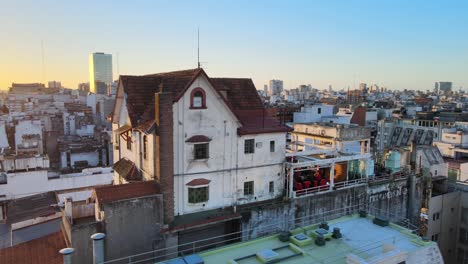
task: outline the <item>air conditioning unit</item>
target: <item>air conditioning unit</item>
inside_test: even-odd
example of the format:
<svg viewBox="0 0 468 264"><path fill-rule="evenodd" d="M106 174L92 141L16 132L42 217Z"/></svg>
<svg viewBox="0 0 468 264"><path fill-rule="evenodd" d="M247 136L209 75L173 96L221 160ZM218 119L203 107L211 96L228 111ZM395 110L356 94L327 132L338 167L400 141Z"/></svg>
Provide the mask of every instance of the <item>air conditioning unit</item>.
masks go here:
<svg viewBox="0 0 468 264"><path fill-rule="evenodd" d="M257 148L261 148L262 146L262 142L257 142L256 145Z"/></svg>

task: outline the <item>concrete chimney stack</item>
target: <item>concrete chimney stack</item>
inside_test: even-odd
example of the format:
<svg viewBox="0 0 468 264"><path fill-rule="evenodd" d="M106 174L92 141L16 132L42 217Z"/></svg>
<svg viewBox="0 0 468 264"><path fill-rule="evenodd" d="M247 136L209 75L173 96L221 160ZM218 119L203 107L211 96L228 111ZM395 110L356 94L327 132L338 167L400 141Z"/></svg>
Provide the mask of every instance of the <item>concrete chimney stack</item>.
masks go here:
<svg viewBox="0 0 468 264"><path fill-rule="evenodd" d="M100 264L104 262L104 238L107 236L103 233L96 233L92 235L91 238L93 241L93 264Z"/></svg>

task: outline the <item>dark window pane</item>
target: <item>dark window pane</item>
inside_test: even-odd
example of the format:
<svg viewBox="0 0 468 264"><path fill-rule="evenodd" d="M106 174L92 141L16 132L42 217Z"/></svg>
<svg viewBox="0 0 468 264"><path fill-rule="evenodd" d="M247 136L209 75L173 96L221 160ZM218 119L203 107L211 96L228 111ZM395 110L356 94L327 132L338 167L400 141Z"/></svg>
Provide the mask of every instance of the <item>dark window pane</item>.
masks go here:
<svg viewBox="0 0 468 264"><path fill-rule="evenodd" d="M248 181L250 182L244 182L244 195L253 195L254 193L254 182L252 181Z"/></svg>
<svg viewBox="0 0 468 264"><path fill-rule="evenodd" d="M189 196L188 194L189 203L199 203L208 201L209 197L209 190L208 186L204 187L194 188L189 188L188 190Z"/></svg>
<svg viewBox="0 0 468 264"><path fill-rule="evenodd" d="M244 150L245 154L249 154L254 153L255 141L254 139L247 139L246 141L245 139L244 146Z"/></svg>
<svg viewBox="0 0 468 264"><path fill-rule="evenodd" d="M194 159L205 159L209 158L209 143L205 143L203 144L195 144L194 147Z"/></svg>

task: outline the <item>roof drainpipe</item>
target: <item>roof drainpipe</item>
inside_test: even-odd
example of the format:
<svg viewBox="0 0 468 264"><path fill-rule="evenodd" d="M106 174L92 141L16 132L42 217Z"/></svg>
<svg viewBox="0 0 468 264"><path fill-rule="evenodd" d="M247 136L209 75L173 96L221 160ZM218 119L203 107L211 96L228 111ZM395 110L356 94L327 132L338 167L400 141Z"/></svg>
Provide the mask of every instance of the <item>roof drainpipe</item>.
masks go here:
<svg viewBox="0 0 468 264"><path fill-rule="evenodd" d="M107 236L103 233L96 233L92 235L91 238L93 241L93 264L99 264L104 263L104 238Z"/></svg>
<svg viewBox="0 0 468 264"><path fill-rule="evenodd" d="M59 253L63 255L63 263L66 264L70 264L72 263L71 258L74 251L75 251L74 248L64 248L60 250Z"/></svg>

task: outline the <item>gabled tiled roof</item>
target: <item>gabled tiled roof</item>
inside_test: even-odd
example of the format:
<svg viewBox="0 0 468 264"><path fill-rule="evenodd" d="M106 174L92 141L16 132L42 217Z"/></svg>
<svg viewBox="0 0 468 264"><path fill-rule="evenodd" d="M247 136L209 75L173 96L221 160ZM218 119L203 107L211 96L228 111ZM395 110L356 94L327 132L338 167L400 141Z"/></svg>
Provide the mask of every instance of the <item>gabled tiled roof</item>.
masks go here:
<svg viewBox="0 0 468 264"><path fill-rule="evenodd" d="M52 206L58 204L54 193L52 192L45 193L34 195L9 201L7 211L7 221L10 223L15 223L34 218L39 217L52 215L59 211L59 208Z"/></svg>
<svg viewBox="0 0 468 264"><path fill-rule="evenodd" d="M125 184L109 186L104 186L95 188L93 195L93 199L97 199L100 204L110 203L111 202L135 198L152 195L158 194L160 193L157 185L152 181L143 181L145 182L140 182Z"/></svg>
<svg viewBox="0 0 468 264"><path fill-rule="evenodd" d="M119 176L130 182L131 181L140 181L142 180L142 176L136 165L131 161L126 158L122 158L113 165L113 169L119 174Z"/></svg>
<svg viewBox="0 0 468 264"><path fill-rule="evenodd" d="M21 263L41 264L45 263L52 264L63 264L63 257L58 251L66 247L66 243L62 232L58 232L40 238L16 245L12 247L6 248L0 250L0 263L5 264L23 264Z"/></svg>
<svg viewBox="0 0 468 264"><path fill-rule="evenodd" d="M242 124L239 134L249 134L279 132L285 132L291 130L274 119L263 113L264 107L261 99L251 79L243 78L209 78L202 69L190 69L192 70L179 71L140 76L121 76L120 80L127 95L127 101L126 103L132 127L136 128L142 123L154 120L154 94L159 91L161 83L164 90L171 91L175 102L177 101L191 84L200 74L204 74L218 92L222 92L227 94L227 98L222 97L225 103Z"/></svg>
<svg viewBox="0 0 468 264"><path fill-rule="evenodd" d="M158 92L161 84L163 85L163 89L167 89L172 92L174 98L178 96L200 72L202 69L193 69L189 70L171 72L154 74L142 76L128 76L124 75L120 76L120 81L123 85L124 91L127 95L127 107L131 122L133 127L136 127L140 122L154 119L154 94Z"/></svg>
<svg viewBox="0 0 468 264"><path fill-rule="evenodd" d="M239 78L211 78L211 80L216 89L221 90L226 90L227 95L227 99L232 109L237 117L241 121L242 125L238 132L240 135L261 133L282 132L292 131L291 129L279 123L277 119L273 118L267 113L255 87L251 79Z"/></svg>

